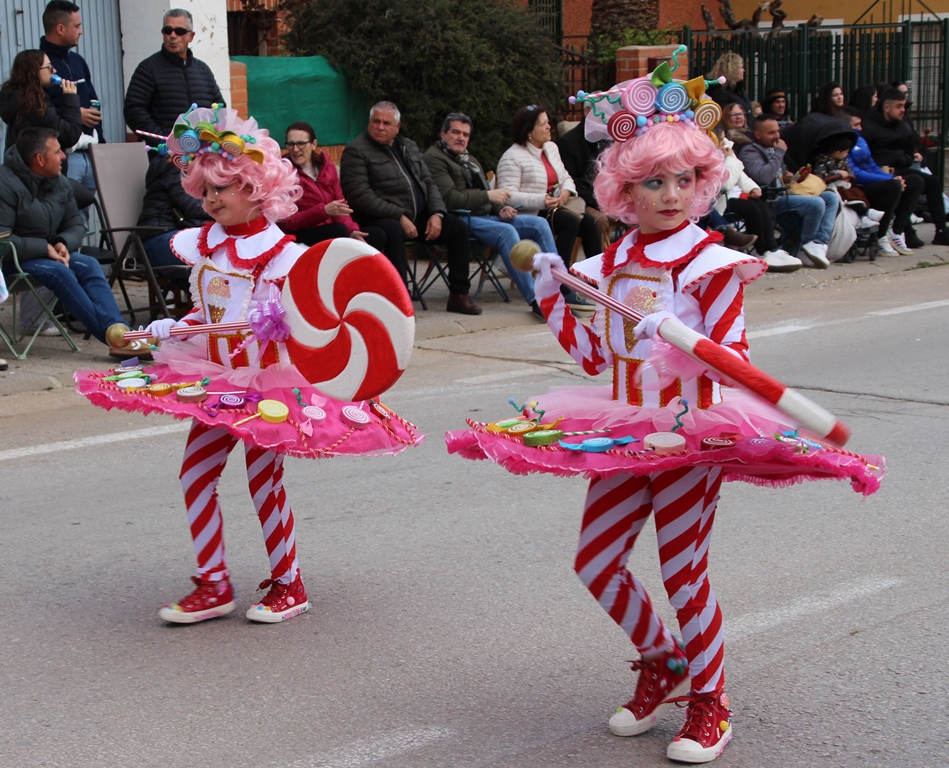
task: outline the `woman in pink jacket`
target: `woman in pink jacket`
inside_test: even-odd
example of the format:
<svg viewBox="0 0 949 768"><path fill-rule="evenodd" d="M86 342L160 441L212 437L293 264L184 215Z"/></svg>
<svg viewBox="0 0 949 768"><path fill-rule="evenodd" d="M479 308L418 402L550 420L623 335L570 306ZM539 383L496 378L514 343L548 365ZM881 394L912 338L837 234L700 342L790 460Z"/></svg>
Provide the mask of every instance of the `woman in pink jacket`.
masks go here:
<svg viewBox="0 0 949 768"><path fill-rule="evenodd" d="M324 152L320 151L313 127L305 122L295 122L288 127L286 134L287 157L295 168L299 185L303 191L303 195L297 202L297 213L277 223L283 231L294 235L299 243L310 246L328 239L351 237L367 242L378 250L384 251L387 237L382 229L368 226L363 232L351 217L352 210L346 202L340 186L337 169Z"/></svg>

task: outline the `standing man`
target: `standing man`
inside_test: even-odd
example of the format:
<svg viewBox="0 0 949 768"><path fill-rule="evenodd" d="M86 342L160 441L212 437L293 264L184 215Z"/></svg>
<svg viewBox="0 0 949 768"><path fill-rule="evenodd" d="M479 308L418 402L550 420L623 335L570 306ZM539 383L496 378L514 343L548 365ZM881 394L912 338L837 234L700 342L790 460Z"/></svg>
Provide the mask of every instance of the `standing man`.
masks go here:
<svg viewBox="0 0 949 768"><path fill-rule="evenodd" d="M223 97L209 66L195 57L189 46L194 37L192 14L185 9L171 9L165 13L161 30L163 41L161 50L141 62L133 74L125 97L124 114L127 125L134 131L140 130L165 136L171 132L175 120L194 103L199 107L210 107L214 104L224 104ZM144 138L149 144L158 145L158 139Z"/></svg>
<svg viewBox="0 0 949 768"><path fill-rule="evenodd" d="M556 246L548 222L539 216L518 214L512 206L505 205L511 193L504 189L491 189L481 165L467 150L472 128L472 120L462 113L451 113L444 119L439 140L425 152L424 159L448 209L471 211L468 219L470 235L486 246L497 249L509 274L534 313L543 316L535 300L532 274L514 268L510 260L510 250L522 239L534 240L544 252L556 252Z"/></svg>
<svg viewBox="0 0 949 768"><path fill-rule="evenodd" d="M43 20L45 35L41 37L39 47L48 57L57 74L65 80L75 82L79 99L83 133L78 142L64 151L68 154L66 176L95 192L95 182L88 149L92 144L104 142L101 126L102 115L100 106L94 106L100 103L91 79L91 72L87 63L74 49L83 33L79 6L68 0L51 0L44 11ZM62 87L53 85L46 89L57 111L61 111Z"/></svg>
<svg viewBox="0 0 949 768"><path fill-rule="evenodd" d="M396 247L386 252L405 281L408 267L405 251L405 240L422 240L446 245L450 290L446 311L472 315L479 315L483 310L470 299L470 255L467 228L457 216L448 213L443 199L415 142L400 136L400 113L394 102L382 101L371 107L368 129L347 145L341 159L340 181L345 197L353 211L353 217L362 228L374 226L384 229L389 243Z"/></svg>

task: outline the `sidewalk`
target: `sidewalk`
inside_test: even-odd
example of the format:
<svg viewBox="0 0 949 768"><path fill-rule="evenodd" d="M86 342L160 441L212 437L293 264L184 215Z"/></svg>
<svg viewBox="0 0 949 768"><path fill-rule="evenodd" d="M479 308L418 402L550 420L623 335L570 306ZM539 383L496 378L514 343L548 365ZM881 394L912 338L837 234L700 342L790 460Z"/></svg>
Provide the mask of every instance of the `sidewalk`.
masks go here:
<svg viewBox="0 0 949 768"><path fill-rule="evenodd" d="M93 339L86 341L76 337L81 352L72 353L60 337L40 337L34 345L26 361L16 360L5 347L0 352L9 364L9 370L0 374L0 396L73 387L72 376L77 369L106 367L117 362L109 357L104 346ZM420 341L519 326L542 326L541 320L533 314L514 288L510 288L511 302L502 302L496 291L487 284L478 301L484 311L479 317L447 313L444 309L448 294L447 287L440 283L425 295L429 310L424 312L416 302L416 340ZM873 263L862 257L852 264L834 263L826 270L804 268L791 274L767 274L747 287L749 295L822 285L841 280L872 277L912 269L921 263L949 264L949 248L927 245L911 256L880 257ZM918 229L920 236L928 243L932 238L932 225L921 225ZM8 307L1 310L7 316Z"/></svg>

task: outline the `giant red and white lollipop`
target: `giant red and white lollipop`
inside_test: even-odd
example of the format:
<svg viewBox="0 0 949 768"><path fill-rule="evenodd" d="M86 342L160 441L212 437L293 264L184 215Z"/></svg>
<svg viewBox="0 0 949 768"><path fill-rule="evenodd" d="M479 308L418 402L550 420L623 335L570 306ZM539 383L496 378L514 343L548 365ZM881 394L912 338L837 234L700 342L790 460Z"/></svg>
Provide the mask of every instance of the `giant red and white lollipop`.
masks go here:
<svg viewBox="0 0 949 768"><path fill-rule="evenodd" d="M290 334L285 343L295 366L317 389L338 400L356 401L378 396L394 385L406 368L413 348L415 323L412 303L399 274L386 257L364 242L349 237L320 242L308 249L291 268L280 296ZM249 323L240 321L180 327L171 329L171 336L188 336L200 333L239 332L250 328ZM147 338L147 332L126 332L125 339Z"/></svg>

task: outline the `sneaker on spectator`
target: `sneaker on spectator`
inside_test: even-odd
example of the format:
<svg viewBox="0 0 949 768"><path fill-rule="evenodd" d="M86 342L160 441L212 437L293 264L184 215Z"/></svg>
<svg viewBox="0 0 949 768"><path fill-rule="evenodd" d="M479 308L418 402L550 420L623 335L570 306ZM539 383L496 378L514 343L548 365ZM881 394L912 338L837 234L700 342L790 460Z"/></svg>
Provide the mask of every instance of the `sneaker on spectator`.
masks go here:
<svg viewBox="0 0 949 768"><path fill-rule="evenodd" d="M868 216L863 216L860 220L858 229L862 231L869 231L879 229L879 221L875 220Z"/></svg>
<svg viewBox="0 0 949 768"><path fill-rule="evenodd" d="M676 704L687 703L686 721L683 727L667 748L667 758L674 761L696 764L711 762L721 754L732 735L731 718L732 712L728 707L728 699L722 690L711 694L694 694L671 701Z"/></svg>
<svg viewBox="0 0 949 768"><path fill-rule="evenodd" d="M769 272L791 272L796 271L804 265L801 260L780 249L765 252L760 258L767 263Z"/></svg>
<svg viewBox="0 0 949 768"><path fill-rule="evenodd" d="M889 240L892 244L894 248L899 254L909 256L914 255L914 251L909 247L903 234L898 234L892 231L892 228L887 234Z"/></svg>
<svg viewBox="0 0 949 768"><path fill-rule="evenodd" d="M166 622L187 624L195 623L227 614L235 609L233 589L227 578L217 581L204 580L198 577L190 577L197 587L194 591L176 603L165 605L159 612L159 617Z"/></svg>
<svg viewBox="0 0 949 768"><path fill-rule="evenodd" d="M50 337L59 336L60 332L58 328L49 320L47 320L44 325L39 335L45 337Z"/></svg>
<svg viewBox="0 0 949 768"><path fill-rule="evenodd" d="M802 249L812 262L814 267L821 269L827 269L830 263L827 257L827 245L816 241L811 241L802 245Z"/></svg>
<svg viewBox="0 0 949 768"><path fill-rule="evenodd" d="M308 610L310 606L299 572L291 584L284 584L268 579L261 583L258 590L270 588L268 592L258 603L253 604L246 612L246 618L252 621L266 623L278 623L289 619Z"/></svg>
<svg viewBox="0 0 949 768"><path fill-rule="evenodd" d="M895 250L886 236L877 238L877 250L878 254L886 256L898 256L899 252Z"/></svg>
<svg viewBox="0 0 949 768"><path fill-rule="evenodd" d="M8 369L8 364L6 360L2 358L0 358L0 372L9 370Z"/></svg>
<svg viewBox="0 0 949 768"><path fill-rule="evenodd" d="M870 208L867 210L866 217L877 223L881 221L885 215L885 212Z"/></svg>
<svg viewBox="0 0 949 768"><path fill-rule="evenodd" d="M910 219L910 224L915 225L919 224L924 223L924 219L916 214L911 214Z"/></svg>
<svg viewBox="0 0 949 768"><path fill-rule="evenodd" d="M934 236L933 245L942 245L944 246L949 245L949 230L944 229L940 230L937 230Z"/></svg>
<svg viewBox="0 0 949 768"><path fill-rule="evenodd" d="M925 246L924 242L918 235L912 226L907 226L903 233L907 247L914 249L921 248Z"/></svg>
<svg viewBox="0 0 949 768"><path fill-rule="evenodd" d="M610 719L609 726L612 733L618 736L631 736L640 734L652 728L670 705L664 703L670 698L684 695L689 689L688 659L676 640L672 650L650 659L642 658L631 663L631 670L640 672L633 698L617 710Z"/></svg>

